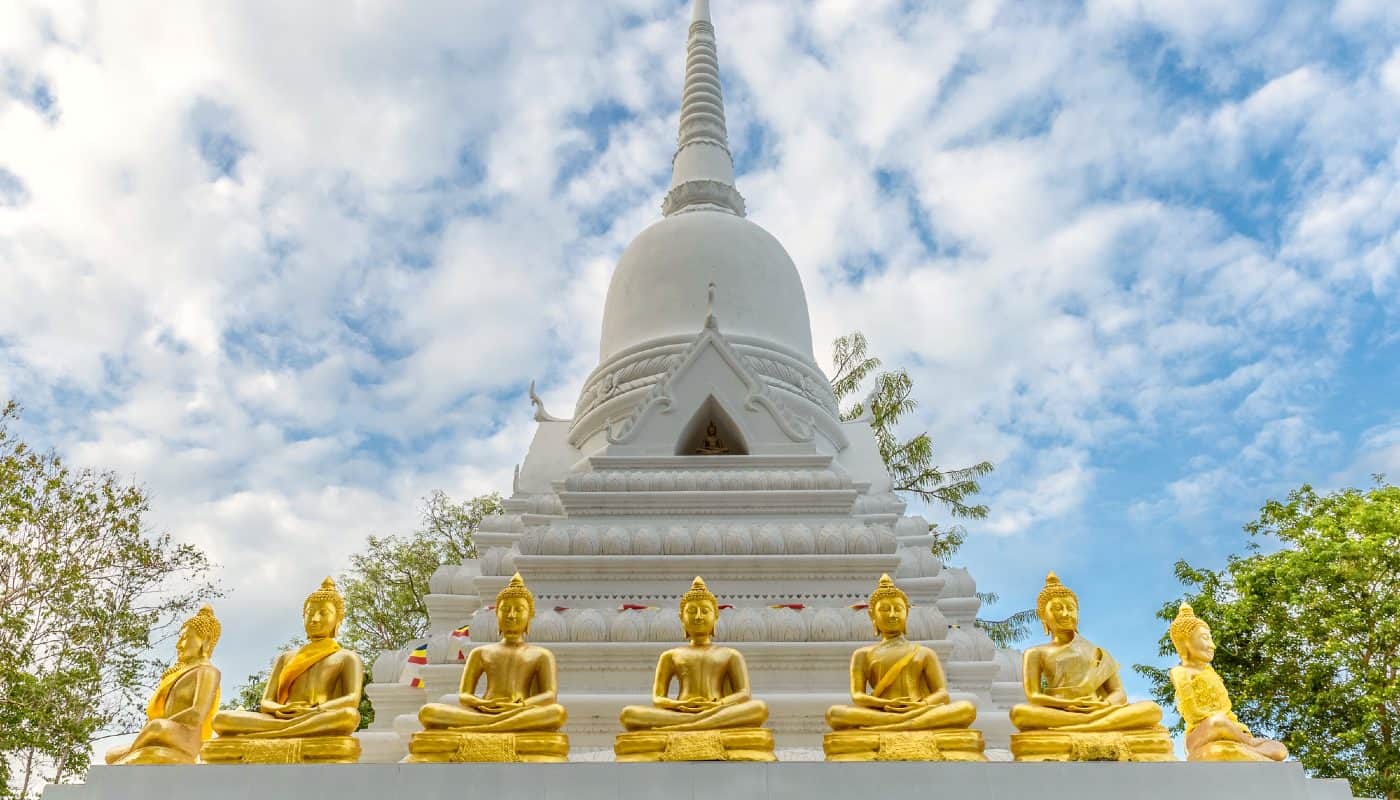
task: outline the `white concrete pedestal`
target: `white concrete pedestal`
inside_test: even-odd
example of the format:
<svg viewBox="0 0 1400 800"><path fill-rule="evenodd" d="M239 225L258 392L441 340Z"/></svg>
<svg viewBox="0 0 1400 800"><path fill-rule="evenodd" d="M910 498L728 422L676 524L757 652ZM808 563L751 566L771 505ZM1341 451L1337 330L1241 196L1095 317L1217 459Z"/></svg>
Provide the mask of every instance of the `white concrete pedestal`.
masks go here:
<svg viewBox="0 0 1400 800"><path fill-rule="evenodd" d="M86 785L49 786L43 800L140 800L177 795L205 800L381 800L388 798L427 798L571 800L654 800L658 798L713 798L717 800L813 800L879 797L883 800L926 800L931 797L955 797L959 800L1104 800L1120 798L1127 800L1349 800L1352 796L1345 781L1307 779L1298 763L1273 764L1133 763L1028 764L902 763L857 764L827 763L734 764L728 763L623 764L611 763L286 766L93 767Z"/></svg>

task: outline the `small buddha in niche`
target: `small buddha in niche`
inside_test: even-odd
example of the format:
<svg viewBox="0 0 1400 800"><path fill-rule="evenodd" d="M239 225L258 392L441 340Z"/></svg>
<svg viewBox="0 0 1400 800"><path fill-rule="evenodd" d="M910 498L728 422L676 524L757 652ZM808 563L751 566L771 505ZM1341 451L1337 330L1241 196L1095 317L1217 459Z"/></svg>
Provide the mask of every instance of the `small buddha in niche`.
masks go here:
<svg viewBox="0 0 1400 800"><path fill-rule="evenodd" d="M1249 730L1233 713L1230 698L1222 680L1211 664L1216 649L1208 623L1195 615L1191 606L1183 603L1169 629L1169 635L1182 663L1170 670L1178 710L1186 725L1185 739L1188 761L1284 761L1288 755L1287 747L1280 742L1253 736Z"/></svg>
<svg viewBox="0 0 1400 800"><path fill-rule="evenodd" d="M723 441L719 435L716 424L711 420L707 427L702 446L696 450L696 454L701 455L721 455L728 454L732 451Z"/></svg>

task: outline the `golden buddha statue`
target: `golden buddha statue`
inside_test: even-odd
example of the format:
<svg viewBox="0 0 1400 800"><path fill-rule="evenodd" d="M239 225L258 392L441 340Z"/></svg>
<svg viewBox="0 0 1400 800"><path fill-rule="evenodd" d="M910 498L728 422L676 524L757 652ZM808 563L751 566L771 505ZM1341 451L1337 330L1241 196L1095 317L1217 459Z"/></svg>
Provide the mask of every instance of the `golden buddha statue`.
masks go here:
<svg viewBox="0 0 1400 800"><path fill-rule="evenodd" d="M221 633L221 625L207 603L183 625L176 643L177 661L163 674L147 707L147 721L130 745L111 749L104 755L107 764L193 764L197 762L202 744L212 735L211 722L219 703L220 671L209 662Z"/></svg>
<svg viewBox="0 0 1400 800"><path fill-rule="evenodd" d="M405 763L502 761L507 762L566 762L569 748L567 735L558 732L568 718L565 708L557 702L557 667L552 652L524 641L535 612L535 599L517 572L497 595L495 609L501 642L473 648L468 655L456 704L431 703L422 707L417 716L426 729L413 735ZM476 687L484 675L486 682L484 695L476 695Z"/></svg>
<svg viewBox="0 0 1400 800"><path fill-rule="evenodd" d="M1021 732L1012 736L1012 753L1019 761L1172 761L1172 742L1165 728L1160 725L1162 710L1153 702L1128 703L1113 656L1078 634L1078 603L1075 594L1051 572L1037 599L1036 612L1052 641L1026 650L1023 659L1023 680L1027 703L1015 706L1010 713L1012 723Z"/></svg>
<svg viewBox="0 0 1400 800"><path fill-rule="evenodd" d="M628 732L618 735L615 744L616 759L621 762L660 761L774 761L772 731L761 727L769 715L766 704L752 698L746 664L740 652L711 643L719 613L718 599L698 576L679 602L679 616L689 644L665 651L657 662L651 706L628 706L621 712L621 722ZM678 681L677 697L669 697L671 681Z"/></svg>
<svg viewBox="0 0 1400 800"><path fill-rule="evenodd" d="M825 718L834 731L823 739L827 761L917 760L922 761L985 761L983 736L969 727L977 716L975 705L966 701L950 702L945 675L936 654L929 648L905 639L910 600L885 574L869 598L868 612L880 642L854 651L850 664L850 691L853 705L830 706Z"/></svg>
<svg viewBox="0 0 1400 800"><path fill-rule="evenodd" d="M1216 652L1209 625L1195 615L1191 606L1183 603L1169 629L1169 635L1182 663L1170 670L1178 710L1186 726L1185 744L1189 761L1284 761L1288 755L1287 747L1279 742L1253 736L1233 713L1229 696L1222 680L1210 664Z"/></svg>
<svg viewBox="0 0 1400 800"><path fill-rule="evenodd" d="M218 712L213 719L213 729L219 735L205 744L201 756L207 763L353 763L359 759L360 746L352 734L358 727L364 672L359 655L343 648L333 639L344 616L344 599L329 576L320 588L307 597L303 607L303 624L309 641L297 651L282 653L275 660L258 711L231 710Z"/></svg>

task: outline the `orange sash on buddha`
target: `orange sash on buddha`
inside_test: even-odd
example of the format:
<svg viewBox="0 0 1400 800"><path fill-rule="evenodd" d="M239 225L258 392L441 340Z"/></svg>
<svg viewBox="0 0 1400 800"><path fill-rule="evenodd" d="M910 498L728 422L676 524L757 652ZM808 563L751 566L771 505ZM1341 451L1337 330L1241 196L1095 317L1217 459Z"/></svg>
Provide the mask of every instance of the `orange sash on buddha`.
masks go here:
<svg viewBox="0 0 1400 800"><path fill-rule="evenodd" d="M202 664L196 663L182 666L178 664L167 670L160 680L155 693L150 699L147 709L148 720L161 719L166 718L166 702L175 684L187 674ZM203 718L201 726L201 740L207 740L213 736L212 725L213 712L219 708L219 691L216 687L213 703L210 712Z"/></svg>
<svg viewBox="0 0 1400 800"><path fill-rule="evenodd" d="M327 638L310 641L288 659L279 672L275 700L279 703L287 702L293 682L320 661L341 649L340 645L334 639Z"/></svg>

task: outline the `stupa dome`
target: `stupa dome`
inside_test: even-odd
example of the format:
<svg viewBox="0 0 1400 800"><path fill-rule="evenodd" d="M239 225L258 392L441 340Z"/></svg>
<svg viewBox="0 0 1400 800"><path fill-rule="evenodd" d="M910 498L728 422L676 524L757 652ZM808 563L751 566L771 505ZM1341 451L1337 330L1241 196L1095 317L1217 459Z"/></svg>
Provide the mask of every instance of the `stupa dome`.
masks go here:
<svg viewBox="0 0 1400 800"><path fill-rule="evenodd" d="M605 361L626 350L667 337L691 338L703 327L707 312L709 284L715 285L714 310L727 337L752 337L810 363L813 359L810 322L803 287L795 265L779 241L761 227L726 210L695 209L673 214L648 227L625 249L614 272L607 295L601 334L601 361Z"/></svg>

